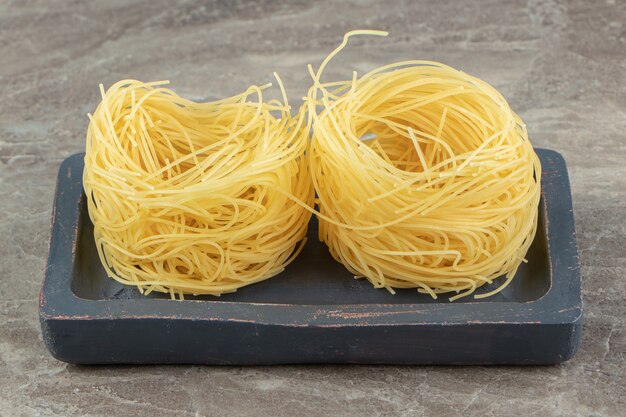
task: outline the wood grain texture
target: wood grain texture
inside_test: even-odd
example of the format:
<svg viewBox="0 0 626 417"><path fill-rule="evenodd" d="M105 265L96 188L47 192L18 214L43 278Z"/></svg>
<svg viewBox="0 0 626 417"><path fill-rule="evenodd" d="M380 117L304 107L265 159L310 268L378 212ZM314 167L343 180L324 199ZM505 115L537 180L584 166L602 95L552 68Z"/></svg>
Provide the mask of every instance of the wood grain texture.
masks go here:
<svg viewBox="0 0 626 417"><path fill-rule="evenodd" d="M309 247L287 271L261 285L250 286L227 297L207 297L178 301L144 296L126 286L111 294L109 287L111 280L103 270L93 244L93 226L89 220L82 184L83 153L67 158L59 169L49 252L40 299L40 313L43 341L56 359L79 364L186 364L239 365L333 363L388 364L556 364L571 358L578 348L583 318L580 276L569 183L565 162L557 152L538 149L538 154L543 166L539 230L527 257L532 269L521 268L510 288L499 296L477 302L470 298L451 303L444 297L434 300L410 290L393 295L373 288L365 282L358 288L352 288L353 277L327 255L324 245L316 241L314 230L310 231ZM536 287L535 282L546 282L544 291L525 293ZM362 294L379 296L367 300ZM250 300L249 291L258 295Z"/></svg>

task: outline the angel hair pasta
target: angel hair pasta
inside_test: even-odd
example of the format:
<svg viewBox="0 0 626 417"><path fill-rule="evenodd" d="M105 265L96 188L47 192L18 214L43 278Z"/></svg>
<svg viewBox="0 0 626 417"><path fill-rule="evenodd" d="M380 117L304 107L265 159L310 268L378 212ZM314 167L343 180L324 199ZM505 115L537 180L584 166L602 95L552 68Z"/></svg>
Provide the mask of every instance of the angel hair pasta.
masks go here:
<svg viewBox="0 0 626 417"><path fill-rule="evenodd" d="M332 255L358 277L366 277L376 288L414 288L435 298L440 293L454 293L451 300L474 293L475 289L501 276L506 276L496 289L474 296L486 297L499 292L511 282L534 237L537 225L541 169L539 161L529 141L524 123L511 109L501 94L484 81L437 62L409 61L382 66L360 77L354 73L351 80L322 82L321 77L327 64L347 43L349 37L358 34L387 35L378 31L354 31L345 35L343 43L326 58L316 72L308 66L314 83L305 99L313 129L309 160L313 184L318 196L320 224L319 236L328 246Z"/></svg>
<svg viewBox="0 0 626 417"><path fill-rule="evenodd" d="M155 291L169 293L173 298L185 294L222 294L276 275L295 258L304 243L310 212L294 202L294 198L312 205L313 191L304 154L309 136L302 125L304 117L291 117L284 89L277 76L283 95L283 101L263 101L262 87L253 86L240 95L213 102L199 103L184 99L163 86L164 82L146 83L134 80L119 81L106 91L101 87L102 101L90 118L85 159L84 187L88 200L89 215L95 227L95 239L102 263L111 277L124 284L137 286L144 293Z"/></svg>

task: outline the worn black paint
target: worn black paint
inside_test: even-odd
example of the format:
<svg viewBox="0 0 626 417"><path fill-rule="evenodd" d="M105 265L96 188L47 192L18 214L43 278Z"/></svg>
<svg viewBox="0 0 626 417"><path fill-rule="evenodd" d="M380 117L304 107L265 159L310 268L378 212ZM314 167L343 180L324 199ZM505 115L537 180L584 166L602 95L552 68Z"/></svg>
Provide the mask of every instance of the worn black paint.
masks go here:
<svg viewBox="0 0 626 417"><path fill-rule="evenodd" d="M70 157L61 165L53 215L50 249L40 300L40 315L44 342L57 359L74 363L191 363L214 364L345 363L438 364L546 364L562 362L574 355L579 345L582 317L579 270L570 192L565 163L557 152L538 149L543 169L539 232L528 255L530 263L520 270L512 285L501 294L484 300L464 299L451 303L444 296L436 300L406 289L395 296L373 288L363 280L356 280L329 256L326 249L315 237L316 224L312 222L309 242L298 260L279 276L219 298L201 297L183 301L170 301L159 295L144 297L134 289L121 286L106 276L96 254L81 181L83 166L82 154Z"/></svg>

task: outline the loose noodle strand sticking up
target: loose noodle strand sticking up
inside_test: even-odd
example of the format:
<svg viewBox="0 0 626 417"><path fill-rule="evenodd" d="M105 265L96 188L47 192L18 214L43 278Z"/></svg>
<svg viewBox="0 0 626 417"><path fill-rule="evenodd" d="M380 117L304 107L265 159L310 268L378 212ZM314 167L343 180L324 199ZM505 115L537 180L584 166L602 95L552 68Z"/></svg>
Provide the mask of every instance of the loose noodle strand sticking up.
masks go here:
<svg viewBox="0 0 626 417"><path fill-rule="evenodd" d="M90 118L85 159L84 182L90 217L94 225L96 245L107 273L121 283L136 286L144 293L158 291L182 298L184 294L222 294L278 274L294 259L304 243L310 212L293 201L300 200L309 205L313 204L313 194L307 162L304 157L309 135L303 125L303 113L292 118L280 79L276 75L285 101L263 101L263 90L269 86L251 87L240 95L214 102L198 103L182 98L163 86L166 82L145 83L134 80L119 81L105 92L101 85L102 101Z"/></svg>
<svg viewBox="0 0 626 417"><path fill-rule="evenodd" d="M479 287L503 275L506 279L495 289L474 297L487 297L501 291L510 283L534 238L537 225L541 170L539 161L528 139L525 125L493 87L476 78L437 62L409 61L386 65L359 77L354 73L351 80L322 83L321 76L330 59L344 47L351 36L361 34L387 36L385 31L354 31L346 34L341 45L328 56L316 71L309 65L313 83L305 100L313 133L309 156L312 179L318 198L320 226L319 236L328 246L332 255L358 277L364 277L378 288L414 288L435 298L441 293L456 293L451 300L472 294Z"/></svg>

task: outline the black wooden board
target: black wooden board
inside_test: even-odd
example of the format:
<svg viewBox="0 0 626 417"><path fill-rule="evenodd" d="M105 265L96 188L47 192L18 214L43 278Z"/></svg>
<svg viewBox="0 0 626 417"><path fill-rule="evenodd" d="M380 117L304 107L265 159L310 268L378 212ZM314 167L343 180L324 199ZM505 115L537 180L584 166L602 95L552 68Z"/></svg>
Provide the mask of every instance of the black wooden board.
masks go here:
<svg viewBox="0 0 626 417"><path fill-rule="evenodd" d="M441 364L552 364L567 360L576 352L581 335L582 309L579 269L570 191L565 162L555 151L537 149L543 167L541 204L538 233L527 256L528 264L523 264L513 282L501 293L486 299L464 298L451 303L445 295L435 300L414 290L401 290L395 295L373 288L366 280L357 280L340 264L333 260L324 244L317 239L317 223L312 219L307 245L296 261L279 276L220 297L188 297L183 301L173 301L161 294L141 295L135 288L123 286L107 276L98 259L82 186L83 154L71 155L60 167L53 213L49 255L40 298L40 317L44 342L54 357L67 362L88 364L149 363L249 364L314 363ZM490 287L483 287L478 292L488 291Z"/></svg>

